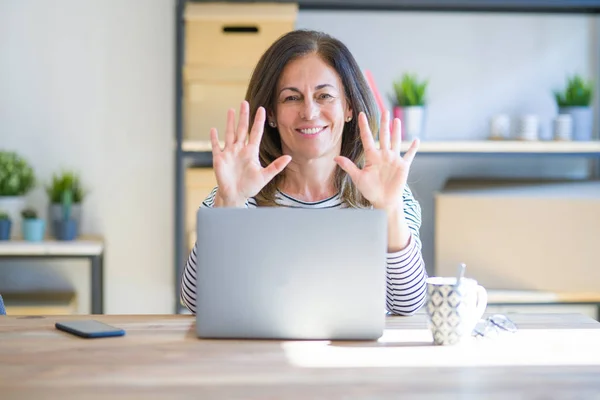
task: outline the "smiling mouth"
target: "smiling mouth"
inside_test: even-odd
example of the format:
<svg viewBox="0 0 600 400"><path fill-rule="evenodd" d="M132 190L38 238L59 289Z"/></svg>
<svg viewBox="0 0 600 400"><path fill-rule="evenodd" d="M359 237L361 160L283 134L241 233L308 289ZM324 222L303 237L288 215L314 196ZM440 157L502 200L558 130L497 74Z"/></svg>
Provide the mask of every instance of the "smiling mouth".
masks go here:
<svg viewBox="0 0 600 400"><path fill-rule="evenodd" d="M297 131L304 135L311 135L309 136L316 135L323 131L328 127L326 126L322 127L318 127L306 129L297 129Z"/></svg>

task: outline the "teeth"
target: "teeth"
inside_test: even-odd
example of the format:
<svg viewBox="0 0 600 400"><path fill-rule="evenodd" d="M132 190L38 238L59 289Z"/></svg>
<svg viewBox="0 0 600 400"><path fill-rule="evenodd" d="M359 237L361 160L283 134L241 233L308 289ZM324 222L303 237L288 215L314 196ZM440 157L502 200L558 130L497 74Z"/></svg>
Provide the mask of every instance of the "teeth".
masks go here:
<svg viewBox="0 0 600 400"><path fill-rule="evenodd" d="M299 130L304 134L309 134L309 135L318 133L319 132L324 128L320 127L319 128L303 129Z"/></svg>

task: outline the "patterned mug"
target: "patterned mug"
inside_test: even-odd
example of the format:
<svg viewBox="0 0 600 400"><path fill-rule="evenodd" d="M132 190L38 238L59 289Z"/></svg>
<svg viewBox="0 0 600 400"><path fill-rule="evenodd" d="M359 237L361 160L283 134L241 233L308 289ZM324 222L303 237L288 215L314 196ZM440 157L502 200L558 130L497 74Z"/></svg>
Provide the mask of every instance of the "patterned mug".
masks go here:
<svg viewBox="0 0 600 400"><path fill-rule="evenodd" d="M455 285L458 279L450 277L432 277L427 279L427 306L428 324L436 345L452 345L457 344L470 337L475 326L482 316L487 306L487 291L473 279L462 278L459 285Z"/></svg>

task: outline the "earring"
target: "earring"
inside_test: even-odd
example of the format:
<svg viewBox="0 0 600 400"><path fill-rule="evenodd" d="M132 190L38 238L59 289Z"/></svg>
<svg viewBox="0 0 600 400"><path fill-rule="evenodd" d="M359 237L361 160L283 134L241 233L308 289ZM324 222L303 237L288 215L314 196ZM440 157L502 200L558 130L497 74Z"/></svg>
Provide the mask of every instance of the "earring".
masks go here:
<svg viewBox="0 0 600 400"><path fill-rule="evenodd" d="M352 116L349 116L346 120L346 122L350 122L352 120Z"/></svg>
<svg viewBox="0 0 600 400"><path fill-rule="evenodd" d="M276 123L273 121L272 121L269 123L271 127L276 127Z"/></svg>

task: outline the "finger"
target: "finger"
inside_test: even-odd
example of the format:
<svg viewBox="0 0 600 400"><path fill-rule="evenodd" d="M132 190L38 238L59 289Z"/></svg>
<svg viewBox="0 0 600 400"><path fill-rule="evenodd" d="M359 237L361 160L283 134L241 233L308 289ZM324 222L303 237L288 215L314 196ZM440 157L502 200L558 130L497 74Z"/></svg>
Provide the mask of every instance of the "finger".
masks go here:
<svg viewBox="0 0 600 400"><path fill-rule="evenodd" d="M419 139L415 139L406 153L403 158L408 164L411 164L418 150L419 146Z"/></svg>
<svg viewBox="0 0 600 400"><path fill-rule="evenodd" d="M388 110L384 110L381 117L381 122L379 130L379 137L380 149L390 149L390 140L389 119L390 119Z"/></svg>
<svg viewBox="0 0 600 400"><path fill-rule="evenodd" d="M252 129L250 134L249 143L250 144L257 147L257 150L260 143L264 130L264 126L266 117L266 113L265 108L261 106L257 110Z"/></svg>
<svg viewBox="0 0 600 400"><path fill-rule="evenodd" d="M340 167L343 170L348 174L354 183L356 183L359 175L361 171L351 160L343 156L338 156L333 159Z"/></svg>
<svg viewBox="0 0 600 400"><path fill-rule="evenodd" d="M400 119L398 118L394 118L393 123L391 137L391 145L392 149L395 153L399 155L400 154L401 144L401 128L402 128Z"/></svg>
<svg viewBox="0 0 600 400"><path fill-rule="evenodd" d="M220 144L218 138L218 133L216 128L211 128L210 132L210 136L212 149L212 153L213 157L216 157L221 151Z"/></svg>
<svg viewBox="0 0 600 400"><path fill-rule="evenodd" d="M235 141L238 142L245 143L247 135L249 123L249 104L247 101L243 101L240 107L240 115L237 128Z"/></svg>
<svg viewBox="0 0 600 400"><path fill-rule="evenodd" d="M234 143L235 139L235 111L232 109L228 109L227 115L227 119L225 135L225 148L229 147L230 146Z"/></svg>
<svg viewBox="0 0 600 400"><path fill-rule="evenodd" d="M358 118L360 134L361 140L363 144L365 151L371 151L376 149L375 144L371 130L369 126L368 120L364 112L360 112Z"/></svg>
<svg viewBox="0 0 600 400"><path fill-rule="evenodd" d="M263 170L263 176L266 182L270 181L278 174L288 165L292 158L288 155L283 155L275 160L268 166Z"/></svg>

